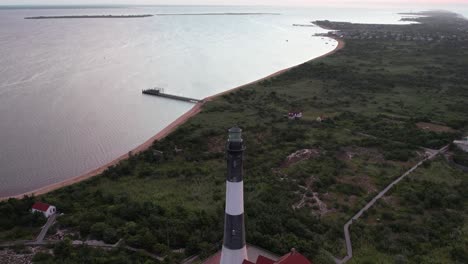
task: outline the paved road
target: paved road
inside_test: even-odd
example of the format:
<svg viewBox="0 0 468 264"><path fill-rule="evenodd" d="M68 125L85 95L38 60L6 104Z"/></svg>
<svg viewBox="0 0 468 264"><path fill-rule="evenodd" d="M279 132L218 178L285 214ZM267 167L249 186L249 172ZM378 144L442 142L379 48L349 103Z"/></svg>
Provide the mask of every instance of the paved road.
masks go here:
<svg viewBox="0 0 468 264"><path fill-rule="evenodd" d="M361 217L363 213L371 207L390 190L393 186L397 184L420 166L427 160L430 160L434 158L439 154L447 151L449 146L448 145L438 150L432 152L428 157L421 161L406 172L394 181L391 183L368 203L355 215L344 225L344 231L347 254L344 258L340 260L335 258L335 262L338 264L342 264L345 263L351 259L353 255L352 249L352 245L349 230L350 225L356 220Z"/></svg>
<svg viewBox="0 0 468 264"><path fill-rule="evenodd" d="M44 240L46 234L49 229L55 222L57 216L58 215L54 214L50 216L49 217L46 223L42 228L41 232L39 234L36 239L36 242L40 243L41 242Z"/></svg>

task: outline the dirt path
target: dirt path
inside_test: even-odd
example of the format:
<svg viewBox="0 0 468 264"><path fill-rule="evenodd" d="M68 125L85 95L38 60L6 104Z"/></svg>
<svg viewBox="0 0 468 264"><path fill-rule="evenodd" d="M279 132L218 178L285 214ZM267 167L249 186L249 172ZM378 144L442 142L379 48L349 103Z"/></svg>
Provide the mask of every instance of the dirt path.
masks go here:
<svg viewBox="0 0 468 264"><path fill-rule="evenodd" d="M304 190L304 192L301 199L297 204L292 206L293 209L298 209L302 208L307 205L306 204L312 200L316 201L315 202L314 204L318 207L318 214L322 216L323 215L329 212L329 211L326 204L320 199L319 194L318 192L314 192L312 189L311 184L307 184L307 186L303 186L299 185L299 189L300 188ZM308 197L308 192L309 192L313 195L310 197Z"/></svg>
<svg viewBox="0 0 468 264"><path fill-rule="evenodd" d="M385 189L380 192L355 215L344 225L344 231L346 247L347 251L347 255L342 259L335 258L336 263L339 264L345 263L351 259L353 255L352 246L349 229L350 225L356 220L361 217L363 213L367 211L370 208L391 189L395 185L397 184L420 166L426 161L435 158L439 154L447 151L449 146L448 145L433 153L428 157L424 159L418 163L394 181L388 185Z"/></svg>
<svg viewBox="0 0 468 264"><path fill-rule="evenodd" d="M281 70L265 77L238 87L204 98L203 102L197 103L194 107L171 123L161 131L131 151L134 154L141 152L151 147L155 140L159 140L165 137L175 130L178 127L200 112L204 104L221 96L232 92L242 88L279 75L291 69L303 64L302 62L301 64ZM38 196L88 179L101 174L108 168L117 164L121 161L127 159L130 155L127 153L106 164L84 174L64 181L43 187L32 191L17 195L4 197L0 197L0 201L3 201L12 198L20 199L26 196L32 196L30 195ZM333 50L319 57L309 60L310 61L316 60L335 53L345 47L345 42L340 39L335 39L338 43L337 47Z"/></svg>

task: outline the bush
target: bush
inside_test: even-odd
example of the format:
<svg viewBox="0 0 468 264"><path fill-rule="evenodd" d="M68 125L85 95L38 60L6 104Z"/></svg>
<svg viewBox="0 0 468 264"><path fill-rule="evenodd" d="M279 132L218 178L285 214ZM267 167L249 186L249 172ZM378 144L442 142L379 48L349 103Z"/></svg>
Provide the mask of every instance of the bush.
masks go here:
<svg viewBox="0 0 468 264"><path fill-rule="evenodd" d="M71 254L72 248L71 241L68 239L66 239L54 245L54 254L56 258L62 259L66 258Z"/></svg>
<svg viewBox="0 0 468 264"><path fill-rule="evenodd" d="M32 260L34 264L35 263L46 263L50 262L53 258L53 256L51 254L43 252L39 252L35 254Z"/></svg>
<svg viewBox="0 0 468 264"><path fill-rule="evenodd" d="M106 227L103 232L103 233L102 237L104 242L111 244L112 244L116 243L118 239L117 235L117 231L113 228L109 227Z"/></svg>
<svg viewBox="0 0 468 264"><path fill-rule="evenodd" d="M389 152L386 152L384 155L385 159L390 160L401 161L405 162L409 160L413 155L412 151L405 149L397 149Z"/></svg>

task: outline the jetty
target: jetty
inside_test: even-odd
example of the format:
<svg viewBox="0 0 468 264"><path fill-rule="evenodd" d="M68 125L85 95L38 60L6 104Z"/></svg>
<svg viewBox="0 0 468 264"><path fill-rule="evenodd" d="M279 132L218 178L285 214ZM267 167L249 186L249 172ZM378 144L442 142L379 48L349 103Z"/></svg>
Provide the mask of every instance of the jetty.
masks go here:
<svg viewBox="0 0 468 264"><path fill-rule="evenodd" d="M293 24L293 26L300 27L317 27L315 25L311 24Z"/></svg>
<svg viewBox="0 0 468 264"><path fill-rule="evenodd" d="M176 100L192 103L196 103L203 102L203 100L186 97L176 95L168 94L163 92L163 89L159 88L152 88L154 89L150 89L142 90L143 95L144 94L162 97L171 99Z"/></svg>

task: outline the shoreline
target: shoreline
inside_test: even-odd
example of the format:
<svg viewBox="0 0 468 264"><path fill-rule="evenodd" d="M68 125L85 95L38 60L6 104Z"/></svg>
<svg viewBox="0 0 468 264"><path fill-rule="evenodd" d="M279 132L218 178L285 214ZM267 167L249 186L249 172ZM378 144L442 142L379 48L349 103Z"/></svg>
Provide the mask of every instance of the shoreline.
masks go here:
<svg viewBox="0 0 468 264"><path fill-rule="evenodd" d="M155 135L127 153L122 155L111 161L99 167L81 175L56 183L49 185L21 194L3 197L0 197L0 202L11 198L16 199L21 199L27 196L37 196L45 194L67 186L69 186L102 174L106 169L117 164L121 161L126 159L129 157L129 153L136 154L144 151L151 147L154 141L162 139L169 135L172 132L181 125L200 112L204 104L224 95L256 83L275 77L301 65L333 54L345 47L345 43L342 39L327 37L337 41L338 45L331 51L318 57L308 60L305 62L280 70L269 75L248 83L239 86L207 97L203 99L203 102L200 102L195 105L188 111L179 117Z"/></svg>

